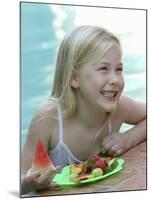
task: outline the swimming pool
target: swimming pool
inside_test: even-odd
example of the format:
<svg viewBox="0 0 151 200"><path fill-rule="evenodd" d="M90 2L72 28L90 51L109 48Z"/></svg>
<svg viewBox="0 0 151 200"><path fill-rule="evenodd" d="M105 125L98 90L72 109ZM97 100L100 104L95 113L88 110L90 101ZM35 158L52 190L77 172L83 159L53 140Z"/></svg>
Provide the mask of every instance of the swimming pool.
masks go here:
<svg viewBox="0 0 151 200"><path fill-rule="evenodd" d="M54 66L55 58L57 50L62 38L69 27L75 23L76 19L76 11L75 7L71 6L62 6L58 7L47 4L33 3L22 3L21 6L21 147L24 143L27 135L29 125L33 115L36 110L43 101L49 96L51 91L52 83L54 72ZM127 95L139 100L146 101L146 60L145 43L141 47L140 45L133 49L136 43L134 43L136 33L128 31L120 34L123 44L123 49L125 50L124 57L124 62L126 86L124 92ZM124 125L122 129L124 131L128 126ZM142 35L142 37L145 42L145 35ZM142 43L139 40L138 43Z"/></svg>

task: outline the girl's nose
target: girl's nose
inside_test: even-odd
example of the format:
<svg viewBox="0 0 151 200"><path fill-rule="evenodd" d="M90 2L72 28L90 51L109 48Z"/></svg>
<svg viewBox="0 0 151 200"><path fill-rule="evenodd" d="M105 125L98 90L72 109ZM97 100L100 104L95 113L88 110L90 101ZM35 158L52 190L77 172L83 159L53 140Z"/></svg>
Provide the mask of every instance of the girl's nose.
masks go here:
<svg viewBox="0 0 151 200"><path fill-rule="evenodd" d="M109 81L110 84L117 84L118 82L118 78L115 72L111 73Z"/></svg>

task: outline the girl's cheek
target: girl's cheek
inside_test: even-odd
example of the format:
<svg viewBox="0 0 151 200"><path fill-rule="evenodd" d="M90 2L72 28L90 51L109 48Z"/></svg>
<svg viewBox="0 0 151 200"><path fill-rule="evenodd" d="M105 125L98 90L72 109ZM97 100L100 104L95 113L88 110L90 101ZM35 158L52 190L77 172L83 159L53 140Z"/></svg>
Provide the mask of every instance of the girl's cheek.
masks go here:
<svg viewBox="0 0 151 200"><path fill-rule="evenodd" d="M108 76L104 74L98 73L97 72L95 76L96 78L99 82L103 82L108 80Z"/></svg>
<svg viewBox="0 0 151 200"><path fill-rule="evenodd" d="M121 81L122 83L122 87L124 90L125 85L125 81L123 76Z"/></svg>
<svg viewBox="0 0 151 200"><path fill-rule="evenodd" d="M125 86L125 82L124 79L121 79L120 82L120 86L121 94L123 91Z"/></svg>
<svg viewBox="0 0 151 200"><path fill-rule="evenodd" d="M105 86L106 82L108 82L108 78L104 76L98 76L97 79L97 83L103 86L104 84Z"/></svg>

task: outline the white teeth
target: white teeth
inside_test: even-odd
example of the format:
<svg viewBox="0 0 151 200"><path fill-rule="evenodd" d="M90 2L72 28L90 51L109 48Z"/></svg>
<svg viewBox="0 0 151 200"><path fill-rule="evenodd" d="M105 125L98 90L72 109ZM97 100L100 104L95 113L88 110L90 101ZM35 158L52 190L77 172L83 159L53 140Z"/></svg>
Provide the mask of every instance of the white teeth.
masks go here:
<svg viewBox="0 0 151 200"><path fill-rule="evenodd" d="M117 93L118 92L108 91L101 91L101 94L103 94L103 96L108 97L115 97Z"/></svg>

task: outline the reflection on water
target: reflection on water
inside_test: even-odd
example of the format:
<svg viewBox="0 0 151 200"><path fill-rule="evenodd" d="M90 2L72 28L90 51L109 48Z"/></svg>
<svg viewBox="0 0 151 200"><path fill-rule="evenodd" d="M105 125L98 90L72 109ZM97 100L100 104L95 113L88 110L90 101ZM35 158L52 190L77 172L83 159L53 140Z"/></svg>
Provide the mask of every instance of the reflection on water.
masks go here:
<svg viewBox="0 0 151 200"><path fill-rule="evenodd" d="M71 25L73 26L76 15L74 7L70 6L50 6L49 4L23 3L22 2L21 11L21 77L21 139L22 137L21 144L23 146L25 139L27 135L27 131L33 114L42 102L49 96L51 89L54 72L54 65L56 53L61 40L65 33L67 29L69 29ZM135 52L135 54L130 54L126 53L124 57L125 77L126 81L125 94L126 94L139 100L145 101L145 53L139 52ZM123 41L130 37L129 33L121 35Z"/></svg>

